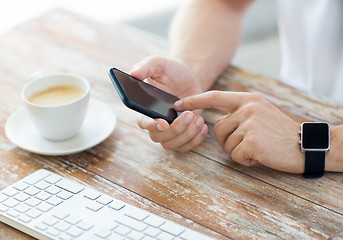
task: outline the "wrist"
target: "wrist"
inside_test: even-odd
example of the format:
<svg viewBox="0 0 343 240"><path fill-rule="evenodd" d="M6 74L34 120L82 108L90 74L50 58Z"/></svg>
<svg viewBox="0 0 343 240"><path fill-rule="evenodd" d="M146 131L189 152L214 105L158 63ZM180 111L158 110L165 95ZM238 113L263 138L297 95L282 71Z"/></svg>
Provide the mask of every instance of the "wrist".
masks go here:
<svg viewBox="0 0 343 240"><path fill-rule="evenodd" d="M209 71L206 62L209 60L205 59L207 60L196 59L191 57L179 56L175 55L171 57L177 61L183 64L184 65L191 71L197 85L197 89L198 91L196 94L204 92L210 89L219 74L215 75L215 71Z"/></svg>
<svg viewBox="0 0 343 240"><path fill-rule="evenodd" d="M190 84L188 84L184 85L184 88L182 96L177 96L182 98L202 93L207 90L202 84L205 80L201 79L201 74L195 70L194 71L193 65L185 61L181 58L179 57L173 56L170 58L174 61L178 62L178 64L182 65L185 71L183 75L187 80Z"/></svg>

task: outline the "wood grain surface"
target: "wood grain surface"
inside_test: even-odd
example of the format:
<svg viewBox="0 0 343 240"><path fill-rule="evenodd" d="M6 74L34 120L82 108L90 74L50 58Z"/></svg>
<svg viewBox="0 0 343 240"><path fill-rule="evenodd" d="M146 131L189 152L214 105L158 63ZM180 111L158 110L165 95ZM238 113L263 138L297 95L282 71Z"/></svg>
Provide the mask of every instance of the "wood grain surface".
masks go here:
<svg viewBox="0 0 343 240"><path fill-rule="evenodd" d="M250 168L242 166L234 162L220 149L211 130L201 146L191 152L185 153L164 150L160 145L152 142L146 132L137 127L136 121L139 114L128 109L122 104L107 75L109 68L114 66L127 72L139 61L145 57L154 54L167 56L167 41L143 31L119 24L105 25L63 10L54 10L11 31L0 36L0 51L1 55L0 74L1 91L0 98L0 190L40 168L44 168L97 189L112 196L218 239L340 239L343 235L343 176L338 173L326 173L325 177L315 180L304 179L299 175L283 173L258 165ZM116 128L109 138L97 146L77 154L56 157L44 156L28 152L17 147L6 138L4 128L7 119L14 111L22 106L20 95L21 88L29 79L30 74L37 71L46 74L58 72L72 72L86 77L91 83L91 97L105 102L116 114L118 120ZM311 95L294 89L266 76L250 73L235 67L229 67L219 79L212 89L255 92L260 93L290 116L300 122L307 120L325 120L333 124L343 123L343 108L322 97ZM31 237L0 222L0 239L31 239ZM208 109L204 115L211 129L216 119L225 113Z"/></svg>

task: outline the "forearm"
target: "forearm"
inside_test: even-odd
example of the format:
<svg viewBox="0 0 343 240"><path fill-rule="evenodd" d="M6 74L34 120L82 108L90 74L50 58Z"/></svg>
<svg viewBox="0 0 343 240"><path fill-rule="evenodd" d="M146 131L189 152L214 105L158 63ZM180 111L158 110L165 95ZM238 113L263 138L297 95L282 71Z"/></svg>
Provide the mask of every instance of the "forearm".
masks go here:
<svg viewBox="0 0 343 240"><path fill-rule="evenodd" d="M171 26L170 35L170 53L171 57L183 62L190 68L197 78L203 91L208 90L213 83L229 64L239 43L241 34L241 29L244 13L253 0L191 0L179 10L175 17Z"/></svg>
<svg viewBox="0 0 343 240"><path fill-rule="evenodd" d="M330 129L330 149L326 157L326 163L325 170L328 171L339 172L343 172L343 125L339 125L337 126L331 126Z"/></svg>

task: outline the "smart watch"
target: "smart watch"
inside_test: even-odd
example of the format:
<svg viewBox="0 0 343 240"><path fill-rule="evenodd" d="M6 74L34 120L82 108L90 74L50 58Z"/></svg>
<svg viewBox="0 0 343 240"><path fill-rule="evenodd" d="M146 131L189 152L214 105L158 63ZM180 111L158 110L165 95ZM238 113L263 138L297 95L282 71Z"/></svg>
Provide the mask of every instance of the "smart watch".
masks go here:
<svg viewBox="0 0 343 240"><path fill-rule="evenodd" d="M322 177L325 171L325 157L330 147L330 139L329 124L324 122L305 122L301 124L301 131L299 132L301 136L301 142L300 140L301 147L301 151L305 153L305 170L303 174L304 178L317 178Z"/></svg>

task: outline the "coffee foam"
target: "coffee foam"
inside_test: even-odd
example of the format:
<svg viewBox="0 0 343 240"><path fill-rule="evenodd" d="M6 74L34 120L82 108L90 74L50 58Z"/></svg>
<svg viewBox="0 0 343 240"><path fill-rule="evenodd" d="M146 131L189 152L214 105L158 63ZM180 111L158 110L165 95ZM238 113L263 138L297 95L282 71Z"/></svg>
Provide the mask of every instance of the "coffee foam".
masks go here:
<svg viewBox="0 0 343 240"><path fill-rule="evenodd" d="M37 105L50 107L62 105L72 102L78 99L83 96L85 92L81 89L77 87L73 86L63 85L55 85L57 86L50 87L41 91L34 93L28 100L32 103Z"/></svg>

